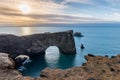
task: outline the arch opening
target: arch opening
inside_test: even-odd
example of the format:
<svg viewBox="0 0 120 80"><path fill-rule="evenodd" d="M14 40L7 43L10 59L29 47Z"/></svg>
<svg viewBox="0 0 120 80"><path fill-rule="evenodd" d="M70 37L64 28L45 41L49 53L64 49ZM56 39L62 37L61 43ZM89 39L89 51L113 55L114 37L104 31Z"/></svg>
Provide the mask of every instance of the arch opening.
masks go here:
<svg viewBox="0 0 120 80"><path fill-rule="evenodd" d="M59 60L60 55L60 51L58 47L56 46L49 46L45 51L45 60L48 66L52 68L56 68L57 66L57 64Z"/></svg>

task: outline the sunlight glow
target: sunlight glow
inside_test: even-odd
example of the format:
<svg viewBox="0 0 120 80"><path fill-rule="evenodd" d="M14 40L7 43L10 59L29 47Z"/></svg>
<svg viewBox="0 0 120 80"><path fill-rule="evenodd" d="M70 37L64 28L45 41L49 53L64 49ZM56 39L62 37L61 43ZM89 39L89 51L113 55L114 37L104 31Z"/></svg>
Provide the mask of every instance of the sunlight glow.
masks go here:
<svg viewBox="0 0 120 80"><path fill-rule="evenodd" d="M29 14L30 12L30 6L26 4L20 4L18 7L20 11L24 14Z"/></svg>
<svg viewBox="0 0 120 80"><path fill-rule="evenodd" d="M21 27L21 35L29 35L33 33L33 31L31 30L34 30L30 27Z"/></svg>

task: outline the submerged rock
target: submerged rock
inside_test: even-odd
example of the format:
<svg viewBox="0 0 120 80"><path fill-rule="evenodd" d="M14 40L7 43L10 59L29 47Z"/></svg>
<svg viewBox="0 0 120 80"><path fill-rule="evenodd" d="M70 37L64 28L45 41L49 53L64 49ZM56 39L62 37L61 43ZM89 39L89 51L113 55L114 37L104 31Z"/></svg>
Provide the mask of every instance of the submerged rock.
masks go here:
<svg viewBox="0 0 120 80"><path fill-rule="evenodd" d="M0 35L0 52L2 52L9 53L12 58L14 58L20 55L22 54L20 53L26 53L23 55L29 55L29 56L33 55L37 55L44 54L46 49L50 46L55 46L59 47L61 53L68 54L75 54L76 52L75 44L73 36L73 31L71 30L67 31L61 32L52 33L48 33L36 34L25 36L17 36L9 34L4 35Z"/></svg>

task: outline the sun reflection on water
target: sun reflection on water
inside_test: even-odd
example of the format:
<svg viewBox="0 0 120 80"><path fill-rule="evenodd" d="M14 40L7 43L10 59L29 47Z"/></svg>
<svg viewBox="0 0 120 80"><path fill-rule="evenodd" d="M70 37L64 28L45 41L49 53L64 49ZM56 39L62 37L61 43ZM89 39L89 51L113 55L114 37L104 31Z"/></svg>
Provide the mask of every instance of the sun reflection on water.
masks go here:
<svg viewBox="0 0 120 80"><path fill-rule="evenodd" d="M33 33L33 28L31 27L21 27L21 35L29 35Z"/></svg>

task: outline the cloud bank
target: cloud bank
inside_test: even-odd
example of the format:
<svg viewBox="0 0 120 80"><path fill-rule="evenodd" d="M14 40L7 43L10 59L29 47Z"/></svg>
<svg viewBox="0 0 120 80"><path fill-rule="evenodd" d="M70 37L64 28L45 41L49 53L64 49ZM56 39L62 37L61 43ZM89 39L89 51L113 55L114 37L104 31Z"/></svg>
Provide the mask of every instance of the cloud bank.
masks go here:
<svg viewBox="0 0 120 80"><path fill-rule="evenodd" d="M93 23L97 22L114 21L120 21L120 19L118 18L120 15L119 13L120 11L119 9L120 7L118 4L120 1L118 0L103 0L99 1L93 0L1 0L0 3L0 24L9 24L22 25L39 24L52 23L50 24L59 23L63 23L67 24L76 23ZM30 13L28 14L24 14L20 11L18 6L22 4L27 5L30 7Z"/></svg>

